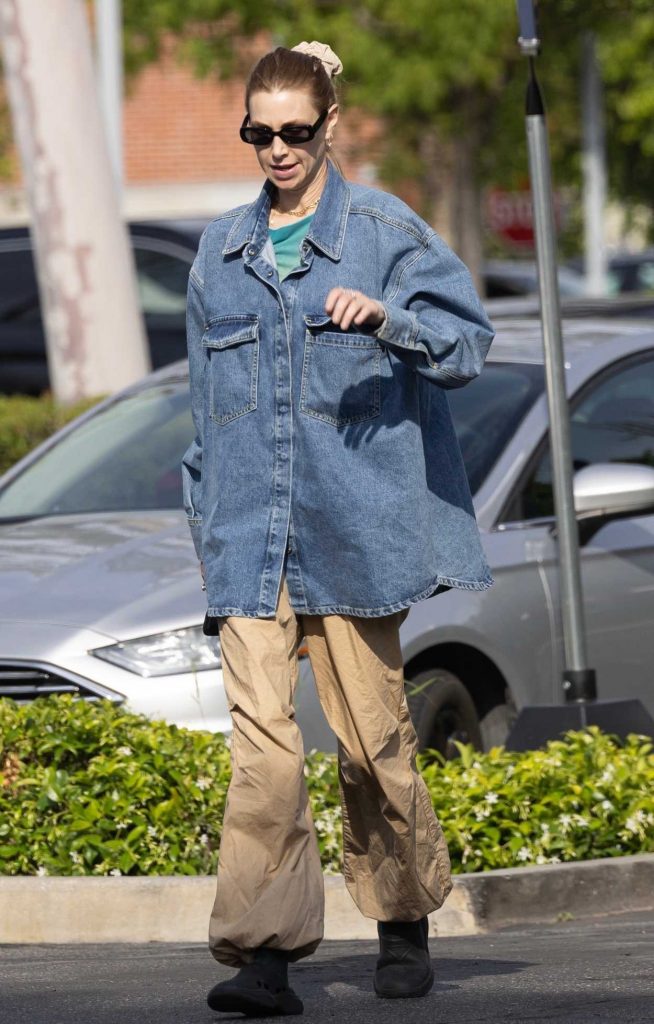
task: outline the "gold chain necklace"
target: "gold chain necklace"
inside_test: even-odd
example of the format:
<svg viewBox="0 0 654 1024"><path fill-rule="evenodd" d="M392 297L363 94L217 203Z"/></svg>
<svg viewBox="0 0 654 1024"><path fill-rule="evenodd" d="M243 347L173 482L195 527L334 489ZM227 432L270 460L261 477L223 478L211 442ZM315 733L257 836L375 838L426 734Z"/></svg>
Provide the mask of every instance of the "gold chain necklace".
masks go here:
<svg viewBox="0 0 654 1024"><path fill-rule="evenodd" d="M283 211L279 211L275 209L271 209L271 215L275 214L275 217L284 216L291 216L297 218L304 216L318 205L319 199L311 203L304 205L302 205L295 210Z"/></svg>

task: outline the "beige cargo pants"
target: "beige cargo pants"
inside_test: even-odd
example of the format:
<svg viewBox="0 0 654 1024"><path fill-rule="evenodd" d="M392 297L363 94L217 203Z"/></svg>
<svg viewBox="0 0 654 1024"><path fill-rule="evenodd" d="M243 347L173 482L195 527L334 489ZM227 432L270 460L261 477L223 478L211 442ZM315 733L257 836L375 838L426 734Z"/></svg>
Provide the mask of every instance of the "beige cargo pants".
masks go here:
<svg viewBox="0 0 654 1024"><path fill-rule="evenodd" d="M252 959L252 951L261 945L286 950L293 961L313 953L323 937L324 891L321 867L304 777L302 736L294 718L293 697L298 675L297 648L304 635L320 699L328 721L339 740L339 778L343 818L344 874L347 887L363 916L378 920L417 920L440 906L451 889L449 853L427 790L415 766L416 738L406 705L399 628L409 610L378 618L295 615L283 576L275 619L225 617L219 623L225 689L233 721L231 778L223 824L215 902L210 922L209 948L217 961L238 967Z"/></svg>

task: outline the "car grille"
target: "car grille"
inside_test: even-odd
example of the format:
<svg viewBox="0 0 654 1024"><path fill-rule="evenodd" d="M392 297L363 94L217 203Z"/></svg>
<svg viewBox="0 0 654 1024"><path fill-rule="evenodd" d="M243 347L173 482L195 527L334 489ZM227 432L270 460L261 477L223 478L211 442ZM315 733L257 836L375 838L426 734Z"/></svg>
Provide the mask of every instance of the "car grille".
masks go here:
<svg viewBox="0 0 654 1024"><path fill-rule="evenodd" d="M102 685L41 663L17 662L0 662L0 697L10 697L18 702L25 703L38 697L64 693L71 693L82 699L95 702L103 697L119 704L124 698Z"/></svg>

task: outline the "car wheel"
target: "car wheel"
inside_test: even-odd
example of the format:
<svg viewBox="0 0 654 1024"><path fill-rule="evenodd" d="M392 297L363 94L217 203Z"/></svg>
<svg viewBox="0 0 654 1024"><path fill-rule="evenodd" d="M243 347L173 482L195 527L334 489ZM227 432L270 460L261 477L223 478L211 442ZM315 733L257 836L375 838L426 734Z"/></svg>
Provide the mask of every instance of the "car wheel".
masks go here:
<svg viewBox="0 0 654 1024"><path fill-rule="evenodd" d="M476 749L481 749L482 743L479 721L474 703L466 687L456 675L445 669L424 670L406 682L407 701L418 739L420 749L435 749L448 759L459 756L455 741L472 744Z"/></svg>

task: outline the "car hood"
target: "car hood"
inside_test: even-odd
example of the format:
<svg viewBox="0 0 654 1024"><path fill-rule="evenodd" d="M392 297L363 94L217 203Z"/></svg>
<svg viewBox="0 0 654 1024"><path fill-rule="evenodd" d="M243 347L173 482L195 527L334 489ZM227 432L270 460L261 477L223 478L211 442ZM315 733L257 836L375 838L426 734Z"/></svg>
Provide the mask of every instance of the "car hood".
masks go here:
<svg viewBox="0 0 654 1024"><path fill-rule="evenodd" d="M203 622L206 606L198 566L183 512L171 511L104 513L43 517L25 521L0 524L0 621L43 623L90 628L112 639L122 639Z"/></svg>

